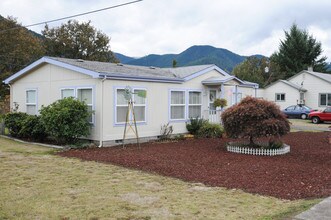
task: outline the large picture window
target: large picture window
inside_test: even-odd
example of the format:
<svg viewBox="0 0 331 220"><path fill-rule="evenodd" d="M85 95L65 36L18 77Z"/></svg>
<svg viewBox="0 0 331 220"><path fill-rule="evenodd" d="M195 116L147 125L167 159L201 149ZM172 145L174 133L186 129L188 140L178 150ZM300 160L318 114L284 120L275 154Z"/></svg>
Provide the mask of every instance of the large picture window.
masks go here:
<svg viewBox="0 0 331 220"><path fill-rule="evenodd" d="M331 106L331 93L322 93L320 94L319 95L319 106L325 107L326 106Z"/></svg>
<svg viewBox="0 0 331 220"><path fill-rule="evenodd" d="M175 120L181 119L185 119L185 91L171 91L170 104L170 119Z"/></svg>
<svg viewBox="0 0 331 220"><path fill-rule="evenodd" d="M37 90L33 89L34 90L26 90L26 113L30 115L36 115L37 113Z"/></svg>
<svg viewBox="0 0 331 220"><path fill-rule="evenodd" d="M191 118L201 118L202 101L201 92L195 91L190 91L189 94L188 112L188 117Z"/></svg>
<svg viewBox="0 0 331 220"><path fill-rule="evenodd" d="M136 122L146 122L146 99L147 98L138 96L137 92L138 93L142 91L146 91L144 89L140 89L134 88L133 91L132 102L133 100L134 110ZM116 114L115 119L116 117L116 123L125 123L126 121L126 116L128 109L128 100L125 99L125 89L119 88L120 89L116 89ZM133 119L128 119L131 120Z"/></svg>

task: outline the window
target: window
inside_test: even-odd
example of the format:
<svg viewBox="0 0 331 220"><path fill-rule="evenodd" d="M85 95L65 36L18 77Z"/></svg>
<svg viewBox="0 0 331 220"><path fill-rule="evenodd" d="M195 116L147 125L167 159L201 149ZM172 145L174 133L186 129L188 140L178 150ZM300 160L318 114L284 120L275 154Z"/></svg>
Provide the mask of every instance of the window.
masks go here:
<svg viewBox="0 0 331 220"><path fill-rule="evenodd" d="M170 104L170 119L176 120L181 119L185 119L185 106L186 108L185 101L185 91L171 91Z"/></svg>
<svg viewBox="0 0 331 220"><path fill-rule="evenodd" d="M62 89L61 92L61 96L62 100L64 98L71 97L75 97L75 90L73 89Z"/></svg>
<svg viewBox="0 0 331 220"><path fill-rule="evenodd" d="M87 104L88 108L88 109L91 113L93 110L93 104L92 93L92 89L90 88L81 88L77 89L77 99L82 102L85 102ZM90 118L87 120L91 123L93 123L93 115L91 114ZM69 95L69 92L68 93Z"/></svg>
<svg viewBox="0 0 331 220"><path fill-rule="evenodd" d="M26 93L26 113L30 115L36 115L37 113L37 90L27 90Z"/></svg>
<svg viewBox="0 0 331 220"><path fill-rule="evenodd" d="M189 94L188 115L188 117L191 118L197 118L197 117L201 118L201 113L202 103L201 92L195 91L190 91Z"/></svg>
<svg viewBox="0 0 331 220"><path fill-rule="evenodd" d="M319 106L331 106L331 93L322 93L320 94L319 95Z"/></svg>
<svg viewBox="0 0 331 220"><path fill-rule="evenodd" d="M63 88L60 90L62 99L65 98L71 97L75 98L80 101L85 103L88 107L88 111L92 113L88 119L88 122L92 123L93 125L94 121L94 115L93 113L94 107L93 88L94 87L74 87L70 88Z"/></svg>
<svg viewBox="0 0 331 220"><path fill-rule="evenodd" d="M146 122L146 98L142 97L141 97L136 93L139 93L146 90L142 89L133 89L134 94L132 98L133 100L134 110L136 122ZM125 123L126 121L126 116L128 109L128 102L125 98L125 89L116 89L116 123Z"/></svg>
<svg viewBox="0 0 331 220"><path fill-rule="evenodd" d="M145 122L146 120L146 98L144 97L140 97L138 94L142 92L142 93L146 90L138 89L134 89L134 93L135 93L133 97L134 105L134 111L137 123L138 122Z"/></svg>
<svg viewBox="0 0 331 220"><path fill-rule="evenodd" d="M278 102L285 101L285 93L276 93L275 101Z"/></svg>
<svg viewBox="0 0 331 220"><path fill-rule="evenodd" d="M237 94L237 103L239 103L242 99L242 94L243 93L239 92Z"/></svg>

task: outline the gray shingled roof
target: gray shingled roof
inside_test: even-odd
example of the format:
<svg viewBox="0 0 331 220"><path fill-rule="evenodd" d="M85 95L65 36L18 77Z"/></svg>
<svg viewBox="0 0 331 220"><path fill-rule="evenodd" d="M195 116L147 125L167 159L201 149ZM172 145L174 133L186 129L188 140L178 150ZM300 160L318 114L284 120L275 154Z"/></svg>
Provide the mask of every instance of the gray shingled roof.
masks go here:
<svg viewBox="0 0 331 220"><path fill-rule="evenodd" d="M168 69L164 69L156 67L135 66L133 65L118 64L105 62L90 61L84 60L70 59L64 58L48 57L51 59L58 61L75 66L96 72L97 72L103 75L111 75L139 77L165 78L174 79L181 79L175 75L170 71Z"/></svg>
<svg viewBox="0 0 331 220"><path fill-rule="evenodd" d="M329 82L330 84L331 82L331 74L317 72L307 71L308 72L313 75L317 77L325 80Z"/></svg>
<svg viewBox="0 0 331 220"><path fill-rule="evenodd" d="M235 77L233 76L221 76L217 77L210 77L202 81L202 84L207 85L218 85L229 81L235 79Z"/></svg>
<svg viewBox="0 0 331 220"><path fill-rule="evenodd" d="M308 91L307 90L300 86L286 80L279 80L282 82L298 90L304 91Z"/></svg>
<svg viewBox="0 0 331 220"><path fill-rule="evenodd" d="M168 68L161 68L164 70L172 72L172 73L181 78L184 78L198 72L202 71L211 67L215 65L212 64L207 64L209 65L202 65L188 66L184 67Z"/></svg>

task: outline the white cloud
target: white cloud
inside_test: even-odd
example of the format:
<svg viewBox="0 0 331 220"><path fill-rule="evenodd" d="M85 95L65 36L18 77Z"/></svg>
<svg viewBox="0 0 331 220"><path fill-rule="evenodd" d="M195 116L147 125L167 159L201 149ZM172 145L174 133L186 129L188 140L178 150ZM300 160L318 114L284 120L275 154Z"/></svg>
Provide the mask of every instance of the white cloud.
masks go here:
<svg viewBox="0 0 331 220"><path fill-rule="evenodd" d="M210 45L227 49L243 55L260 54L269 56L278 48L279 42L284 36L284 30L288 30L295 21L301 28L307 29L317 40L321 42L324 53L331 61L331 15L329 11L331 4L330 0L311 1L287 0L253 0L249 1L235 0L230 1L222 0L179 0L169 0L165 1L155 0L145 0L138 3L76 18L81 21L91 20L93 26L102 31L111 37L111 46L112 50L131 56L141 56L153 53L163 54L168 53L178 53L193 45ZM46 1L32 0L28 1L22 0L1 0L0 5L0 14L4 16L11 15L18 18L18 21L25 25L84 12L127 2L126 0L97 0L93 1L81 0L66 1L62 0L50 0ZM38 32L43 29L43 25L32 29ZM57 22L49 26L58 26L62 22Z"/></svg>

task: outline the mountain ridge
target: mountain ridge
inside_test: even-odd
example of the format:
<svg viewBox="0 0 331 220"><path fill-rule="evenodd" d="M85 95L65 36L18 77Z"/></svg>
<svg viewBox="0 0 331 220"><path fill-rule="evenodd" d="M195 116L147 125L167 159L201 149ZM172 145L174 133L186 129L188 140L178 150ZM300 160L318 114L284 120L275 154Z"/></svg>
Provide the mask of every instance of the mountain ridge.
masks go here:
<svg viewBox="0 0 331 220"><path fill-rule="evenodd" d="M244 61L248 56L242 56L226 49L222 48L218 48L208 45L195 45L190 47L178 54L161 54L163 55L155 54L150 54L140 58L135 58L124 55L120 53L114 53L121 63L126 64L145 66L168 67L172 67L173 61L175 59L177 63L177 67L184 66L199 65L210 64L214 64L226 71L231 72L235 66ZM260 58L265 56L257 54L256 55L252 55Z"/></svg>

